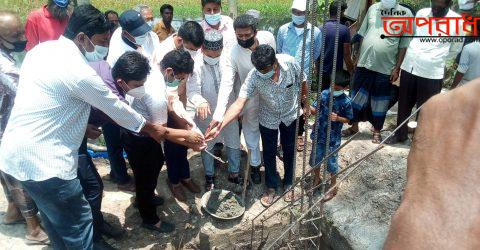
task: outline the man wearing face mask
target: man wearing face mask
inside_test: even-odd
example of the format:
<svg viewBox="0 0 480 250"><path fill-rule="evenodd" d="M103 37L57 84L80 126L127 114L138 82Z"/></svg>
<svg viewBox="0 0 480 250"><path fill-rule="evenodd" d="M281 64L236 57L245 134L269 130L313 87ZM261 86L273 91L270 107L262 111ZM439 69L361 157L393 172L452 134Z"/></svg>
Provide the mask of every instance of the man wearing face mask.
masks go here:
<svg viewBox="0 0 480 250"><path fill-rule="evenodd" d="M266 44L275 49L276 46L273 34L267 31L257 31L257 21L254 17L245 14L236 18L234 22L234 27L237 39L237 42L227 56L225 62L221 66L222 75L217 104L211 123L207 132L221 124L228 104L230 95L234 89L237 94L242 84L244 84L248 74L254 67L251 60L252 53L259 45ZM252 96L248 101L243 112L242 121L242 127L246 143L251 155L250 163L252 171L251 175L253 183L260 184L261 182L260 168L261 164L261 155L259 146L260 134L258 122L258 96Z"/></svg>
<svg viewBox="0 0 480 250"><path fill-rule="evenodd" d="M127 10L120 15L120 27L116 29L111 38L110 42L109 53L107 59L107 61L112 68L117 59L127 51L136 51L148 58L153 67L153 58L154 52L160 48L160 43L157 35L152 31L150 26L146 23L139 12L134 10Z"/></svg>
<svg viewBox="0 0 480 250"><path fill-rule="evenodd" d="M199 84L192 86L194 92L202 96L212 109L216 109L216 103L218 98L221 76L220 65L225 58L223 50L223 36L219 31L211 30L205 33L205 40L202 49L202 56L198 57L194 64L200 68L200 79ZM218 140L209 142L207 150L211 151L216 142L220 141L224 141L226 146L226 151L228 159L229 173L228 181L237 184L243 183L243 179L240 175L240 141L238 120L235 120L225 128ZM205 170L205 190L211 190L215 185L215 171L214 167L215 159L206 152L202 152L202 160ZM210 113L199 113L196 117L196 122L203 133L206 131L211 121L212 117ZM229 106L234 100L234 94L230 93Z"/></svg>
<svg viewBox="0 0 480 250"><path fill-rule="evenodd" d="M140 4L133 9L138 12L139 12L146 23L147 23L152 29L154 25L154 18L152 10L148 5Z"/></svg>
<svg viewBox="0 0 480 250"><path fill-rule="evenodd" d="M313 27L312 24L308 23L306 19L306 0L294 0L291 7L292 17L292 22L282 25L279 30L277 36L277 52L281 54L287 54L295 58L296 61L301 65L303 46L303 35L306 25L307 27L307 38L305 48L306 48L304 70L306 76L309 72L310 68L315 66L310 62L314 62L320 57L321 40L322 36L320 31L317 27ZM303 138L305 119L304 115L300 119L297 141L298 139L298 150L303 152L304 143ZM309 52L312 46L314 50L314 58L310 60L310 54ZM311 32L314 32L314 41L311 41Z"/></svg>
<svg viewBox="0 0 480 250"><path fill-rule="evenodd" d="M168 179L168 185L174 197L185 203L186 199L182 186L186 187L191 193L200 193L201 191L200 187L194 182L190 176L190 170L189 163L187 158L188 148L178 142L166 140L165 143L165 151ZM185 82L193 72L194 62L190 54L184 50L172 50L165 55L160 63L160 68L164 78L167 87L176 86L181 82ZM195 131L201 135L202 134L196 126L192 127L192 124L183 117L179 116L175 107L169 109L167 127L184 130L185 129ZM174 102L178 104L180 102Z"/></svg>
<svg viewBox="0 0 480 250"><path fill-rule="evenodd" d="M28 15L25 28L25 35L27 39L27 43L26 50L28 51L40 43L52 40L57 40L63 33L68 23L69 16L71 12L69 6L70 0L48 0L48 4L39 9L34 11Z"/></svg>
<svg viewBox="0 0 480 250"><path fill-rule="evenodd" d="M354 134L359 131L358 126L358 122L367 121L373 126L373 135L372 142L377 144L382 141L381 131L383 128L390 101L392 85L399 77L400 66L403 61L410 39L406 33L399 37L392 37L380 38L385 34L382 17L395 17L408 18L413 16L409 9L402 6L395 0L383 0L374 4L369 8L360 28L358 34L363 37L360 48L360 55L354 75L352 94L353 98L352 102L354 117L352 120L353 125L349 128L343 131L342 135L346 137ZM390 23L384 24L389 28ZM390 29L389 33L396 33Z"/></svg>
<svg viewBox="0 0 480 250"><path fill-rule="evenodd" d="M222 9L221 0L201 0L202 7L202 11L205 19L201 21L200 24L205 32L212 30L216 30L222 33L223 36L224 50L230 50L235 44L235 34L233 26L233 20L228 16L222 15Z"/></svg>
<svg viewBox="0 0 480 250"><path fill-rule="evenodd" d="M0 94L1 98L0 107L1 120L0 127L0 140L6 126L14 101L19 79L19 70L11 53L24 51L26 44L24 33L24 27L16 13L5 11L0 11ZM48 243L48 237L40 225L40 220L38 216L38 210L35 203L23 188L20 182L13 177L0 171L0 180L8 202L8 206L3 219L3 223L7 225L12 225L25 221L26 225L26 233L25 237L28 243L37 244L44 244Z"/></svg>
<svg viewBox="0 0 480 250"><path fill-rule="evenodd" d="M198 51L202 45L204 40L204 33L200 25L194 21L186 21L179 29L178 33L172 35L162 42L160 48L155 52L154 61L156 66L161 68L161 62L166 54L174 50L184 50L188 52L193 60L199 55ZM167 82L167 93L169 96L169 102L173 103L174 112L183 119L187 119L194 127L195 125L191 116L184 110L187 105L187 98L196 108L200 104L204 103L204 99L199 95L191 92L189 86L198 82L199 81L198 74L198 67L195 66L194 72L187 78L181 81ZM209 106L202 106L199 108L207 109Z"/></svg>
<svg viewBox="0 0 480 250"><path fill-rule="evenodd" d="M155 191L159 174L164 162L164 156L161 144L157 142L150 137L128 131L123 132L126 143L126 152L135 177L136 189L136 197L139 211L143 221L142 226L148 229L165 233L172 232L175 228L173 224L160 220L157 215L156 207L163 204L164 200L155 196ZM112 73L117 85L127 93L132 108L141 114L148 121L165 125L167 124L167 102L165 92L165 85L159 69L155 68L150 69L148 60L137 52L127 52L121 56L113 68ZM203 136L191 130L176 130L172 129L172 135L176 132L180 137L168 139L176 143L191 147L195 147L196 140L202 140ZM147 77L148 72L151 75L160 75L157 77ZM161 79L160 82L152 81L155 79Z"/></svg>
<svg viewBox="0 0 480 250"><path fill-rule="evenodd" d="M399 105L397 119L397 125L399 125L410 115L412 110L415 105L418 107L424 103L433 96L441 92L445 71L446 61L455 57L461 51L463 43L463 38L456 42L454 38L447 42L441 40L424 42L419 38L413 38L409 46L402 65L401 66L401 72L399 96ZM461 16L449 8L453 0L431 0L431 8L420 9L415 18L457 18ZM431 34L426 26L415 27L415 36L436 36L441 33L437 29L437 22L445 22L445 20L435 20L431 22L433 28ZM408 128L406 125L401 127L391 139L389 143L398 143L405 142L408 138ZM463 20L458 22L450 19L450 36L464 36ZM456 34L457 30L460 33Z"/></svg>
<svg viewBox="0 0 480 250"><path fill-rule="evenodd" d="M95 45L100 36L108 32L109 26L103 14L91 5L81 5L75 9L64 34L60 39L43 43L37 46L28 53L23 63L20 73L21 77L13 109L0 146L0 169L20 181L37 205L51 242L55 249L92 249L92 216L91 209L85 198L77 175L78 161L78 150L85 133L91 105L99 109L121 126L133 131L147 133L159 142L169 135L169 129L157 124L150 123L120 100L111 92L88 64L86 54L96 51Z"/></svg>
<svg viewBox="0 0 480 250"><path fill-rule="evenodd" d="M280 186L281 180L276 168L276 152L279 132L281 145L284 151L284 173L283 186L286 190L292 185L294 176L294 167L293 163L296 126L298 104L297 100L300 94L302 102L309 109L306 98L307 86L299 65L292 56L280 54L276 55L274 49L268 45L259 45L250 57L255 69L250 71L236 101L230 107L226 113L223 121L206 135L207 140L214 138L231 122L238 117L246 105L247 101L258 93L259 99L259 119L263 150L263 157L265 164L265 181L267 189L261 200L262 205L269 207L275 198L275 193ZM284 198L288 202L295 198L292 191Z"/></svg>

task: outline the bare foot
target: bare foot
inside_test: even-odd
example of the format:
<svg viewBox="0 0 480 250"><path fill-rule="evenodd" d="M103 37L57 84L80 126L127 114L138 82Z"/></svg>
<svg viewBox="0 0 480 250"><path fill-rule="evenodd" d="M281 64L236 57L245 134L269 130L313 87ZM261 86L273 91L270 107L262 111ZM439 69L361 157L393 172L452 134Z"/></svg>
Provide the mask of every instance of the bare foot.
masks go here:
<svg viewBox="0 0 480 250"><path fill-rule="evenodd" d="M332 199L337 195L338 189L337 187L335 188L331 191L327 193L325 197L323 198L323 202L326 202Z"/></svg>
<svg viewBox="0 0 480 250"><path fill-rule="evenodd" d="M24 221L24 219L20 211L13 203L9 203L7 209L6 214L5 214L3 223L8 225L11 224L23 223Z"/></svg>

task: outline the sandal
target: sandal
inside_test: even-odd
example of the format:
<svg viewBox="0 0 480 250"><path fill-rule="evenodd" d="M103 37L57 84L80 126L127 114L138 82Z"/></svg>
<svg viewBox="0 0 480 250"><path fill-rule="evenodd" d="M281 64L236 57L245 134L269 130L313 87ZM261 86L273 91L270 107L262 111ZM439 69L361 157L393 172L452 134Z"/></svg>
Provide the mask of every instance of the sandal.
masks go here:
<svg viewBox="0 0 480 250"><path fill-rule="evenodd" d="M265 207L269 207L273 202L275 198L275 190L273 189L268 189L263 195L263 196L260 200L261 204Z"/></svg>
<svg viewBox="0 0 480 250"><path fill-rule="evenodd" d="M50 245L50 241L47 234L45 232L41 231L37 236L26 235L25 238L25 244L30 245Z"/></svg>
<svg viewBox="0 0 480 250"><path fill-rule="evenodd" d="M380 144L382 141L382 137L380 132L374 132L373 134L373 138L372 143L376 144Z"/></svg>
<svg viewBox="0 0 480 250"><path fill-rule="evenodd" d="M297 139L297 150L298 152L302 152L304 149L305 144L303 138L303 136L298 136Z"/></svg>
<svg viewBox="0 0 480 250"><path fill-rule="evenodd" d="M293 202L291 201L295 202L299 197L298 194L295 194L294 190L289 191L285 196L284 199L285 202Z"/></svg>
<svg viewBox="0 0 480 250"><path fill-rule="evenodd" d="M357 131L353 130L351 127L347 129L342 131L342 133L341 131L342 137L349 137L354 135L360 131Z"/></svg>

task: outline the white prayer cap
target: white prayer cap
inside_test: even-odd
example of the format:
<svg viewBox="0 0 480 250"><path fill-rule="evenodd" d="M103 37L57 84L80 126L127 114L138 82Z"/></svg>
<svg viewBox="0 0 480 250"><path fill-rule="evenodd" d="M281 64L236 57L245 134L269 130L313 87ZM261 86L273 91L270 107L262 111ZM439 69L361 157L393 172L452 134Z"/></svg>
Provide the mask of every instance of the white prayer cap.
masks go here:
<svg viewBox="0 0 480 250"><path fill-rule="evenodd" d="M306 11L306 7L307 1L305 0L294 0L292 4L291 10L292 9L296 9L300 11Z"/></svg>

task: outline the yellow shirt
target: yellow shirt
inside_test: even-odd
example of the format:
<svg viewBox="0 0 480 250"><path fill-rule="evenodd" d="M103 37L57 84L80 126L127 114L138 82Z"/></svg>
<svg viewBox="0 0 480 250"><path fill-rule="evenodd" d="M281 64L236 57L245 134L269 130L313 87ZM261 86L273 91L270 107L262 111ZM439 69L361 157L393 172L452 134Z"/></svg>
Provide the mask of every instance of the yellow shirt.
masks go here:
<svg viewBox="0 0 480 250"><path fill-rule="evenodd" d="M161 21L155 25L153 29L153 32L155 32L159 38L160 42L164 41L167 37L174 33L175 33L175 29L171 26L170 28L166 28L165 24L164 24L163 20L159 20Z"/></svg>

